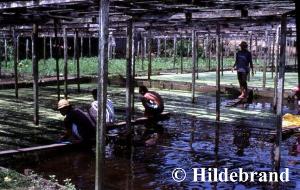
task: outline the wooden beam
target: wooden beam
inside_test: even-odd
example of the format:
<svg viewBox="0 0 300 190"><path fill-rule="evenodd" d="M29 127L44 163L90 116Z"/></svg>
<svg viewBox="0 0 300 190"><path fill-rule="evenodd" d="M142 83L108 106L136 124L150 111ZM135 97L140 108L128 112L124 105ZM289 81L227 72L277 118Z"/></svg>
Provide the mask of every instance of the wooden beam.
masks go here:
<svg viewBox="0 0 300 190"><path fill-rule="evenodd" d="M268 49L268 31L265 31L265 42L264 55L263 70L263 77L262 84L262 88L265 88L266 86L266 79L267 65Z"/></svg>
<svg viewBox="0 0 300 190"><path fill-rule="evenodd" d="M180 73L183 74L183 38L181 33L180 36Z"/></svg>
<svg viewBox="0 0 300 190"><path fill-rule="evenodd" d="M105 145L106 123L106 106L107 96L108 62L108 42L109 30L108 32L109 24L109 0L100 0L99 17L99 33L100 35L98 44L98 53L99 51L98 59L98 85L97 91L98 109L98 113L96 131L96 163L95 186L95 190L104 190L104 180L105 172L104 174L105 158Z"/></svg>
<svg viewBox="0 0 300 190"><path fill-rule="evenodd" d="M35 125L39 125L39 98L38 94L39 90L38 85L39 74L38 65L38 26L37 24L33 24L32 39L32 63L33 81L33 90L34 108L34 123Z"/></svg>
<svg viewBox="0 0 300 190"><path fill-rule="evenodd" d="M80 92L80 70L79 55L78 39L78 30L75 30L74 41L74 55L73 59L74 61L74 65L76 65L77 77L77 91Z"/></svg>
<svg viewBox="0 0 300 190"><path fill-rule="evenodd" d="M286 15L282 15L281 25L281 29L280 50L280 61L279 66L278 87L278 91L276 115L276 119L277 137L275 143L275 148L274 155L275 161L274 170L278 172L280 171L280 167L281 153L280 149L282 140L282 121L283 101L284 88L285 72L285 68L286 40Z"/></svg>
<svg viewBox="0 0 300 190"><path fill-rule="evenodd" d="M275 69L274 86L274 92L273 105L275 109L277 105L277 91L278 75L278 70L279 56L279 52L280 54L279 49L280 49L279 42L279 37L280 27L278 26L276 30L276 47L275 64Z"/></svg>
<svg viewBox="0 0 300 190"><path fill-rule="evenodd" d="M197 41L196 36L196 32L194 29L192 32L192 103L195 103L195 84L196 80L195 76L196 68L197 54L196 49L197 51L196 46Z"/></svg>
<svg viewBox="0 0 300 190"><path fill-rule="evenodd" d="M7 39L5 37L4 42L4 54L5 66L7 69L8 55L7 43Z"/></svg>
<svg viewBox="0 0 300 190"><path fill-rule="evenodd" d="M152 72L152 42L151 29L149 29L148 36L149 36L148 39L148 80L152 79L151 78Z"/></svg>
<svg viewBox="0 0 300 190"><path fill-rule="evenodd" d="M127 32L127 36L126 55L127 62L126 67L126 110L126 125L127 129L131 129L132 107L131 108L132 95L132 79L133 61L133 57L132 59L133 51L132 53L133 47L133 24L131 19L129 22L128 20Z"/></svg>
<svg viewBox="0 0 300 190"><path fill-rule="evenodd" d="M143 41L142 52L142 71L144 71L144 61L146 56L147 48L147 37L145 37L147 36L143 37Z"/></svg>
<svg viewBox="0 0 300 190"><path fill-rule="evenodd" d="M176 62L177 50L177 39L176 35L174 35L173 46L173 59L174 57L173 62L173 68L174 70L176 66Z"/></svg>
<svg viewBox="0 0 300 190"><path fill-rule="evenodd" d="M18 45L17 40L18 42L17 38L18 39L15 29L13 29L13 42L14 46L13 48L14 64L14 73L15 89L15 96L18 100L18 65L17 50L17 46L18 48L17 43Z"/></svg>
<svg viewBox="0 0 300 190"><path fill-rule="evenodd" d="M60 98L60 82L59 84L60 79L59 64L59 54L60 46L57 34L57 20L54 20L54 31L55 49L54 48L55 52L54 51L55 55L56 68L56 72L57 88L57 99L59 102Z"/></svg>
<svg viewBox="0 0 300 190"><path fill-rule="evenodd" d="M63 36L64 46L64 98L67 99L68 97L68 51L67 34L66 27L63 28L63 32L64 38Z"/></svg>
<svg viewBox="0 0 300 190"><path fill-rule="evenodd" d="M217 30L216 28L217 38L217 42L216 49L217 59L216 76L216 84L217 88L216 93L216 121L220 121L220 94L221 90L220 85L220 26L221 25L217 24Z"/></svg>

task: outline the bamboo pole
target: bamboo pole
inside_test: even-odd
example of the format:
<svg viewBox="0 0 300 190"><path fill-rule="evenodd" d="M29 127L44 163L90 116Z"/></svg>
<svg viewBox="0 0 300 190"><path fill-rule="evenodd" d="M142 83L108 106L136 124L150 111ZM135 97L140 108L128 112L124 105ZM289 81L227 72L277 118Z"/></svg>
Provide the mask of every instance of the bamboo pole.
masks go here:
<svg viewBox="0 0 300 190"><path fill-rule="evenodd" d="M216 77L216 84L217 88L216 95L216 121L220 121L220 90L221 92L220 85L220 26L221 25L217 24L217 28L216 32L217 36L216 52L217 56L217 60Z"/></svg>
<svg viewBox="0 0 300 190"><path fill-rule="evenodd" d="M222 78L224 74L224 54L223 50L224 46L223 48L224 44L223 42L224 40L222 36L220 38L221 42L220 46L220 50L221 64L221 74Z"/></svg>
<svg viewBox="0 0 300 190"><path fill-rule="evenodd" d="M196 33L196 79L199 79L199 57L200 57L198 53L199 51L199 37Z"/></svg>
<svg viewBox="0 0 300 190"><path fill-rule="evenodd" d="M38 94L39 90L38 85L39 72L38 67L38 52L37 54L38 48L38 28L37 24L33 24L32 35L32 63L33 81L33 90L34 108L34 123L35 125L39 125L39 98Z"/></svg>
<svg viewBox="0 0 300 190"><path fill-rule="evenodd" d="M196 32L194 29L192 32L192 103L195 103L195 80L196 82L195 75L197 54L196 49Z"/></svg>
<svg viewBox="0 0 300 190"><path fill-rule="evenodd" d="M149 31L148 36L149 34L148 41L148 80L152 79L151 78L152 70L152 42L151 29L149 29Z"/></svg>
<svg viewBox="0 0 300 190"><path fill-rule="evenodd" d="M136 112L135 111L135 106L134 108L135 100L134 102L135 92L134 94L135 86L135 43L136 45L135 40L135 34L134 27L132 27L132 40L131 44L132 42L131 48L132 46L131 55L131 59L132 71L131 84L130 82L131 88L130 87L131 93L131 102L132 106L131 109L132 113ZM132 130L132 134L134 134L133 132L133 128ZM132 114L132 119L134 115Z"/></svg>
<svg viewBox="0 0 300 190"><path fill-rule="evenodd" d="M285 70L285 65L286 59L285 61L286 47L286 15L283 15L281 21L281 29L280 50L280 61L279 66L278 87L278 92L276 112L276 117L277 137L275 143L275 165L274 167L275 171L280 171L280 160L281 158L280 153L280 149L282 138L282 121L283 101L284 88Z"/></svg>
<svg viewBox="0 0 300 190"><path fill-rule="evenodd" d="M126 55L127 62L126 69L126 125L127 129L131 129L132 108L131 106L132 96L132 86L131 88L132 83L132 79L133 57L132 59L133 51L132 53L133 45L133 25L132 20L130 20L127 25L127 36Z"/></svg>
<svg viewBox="0 0 300 190"><path fill-rule="evenodd" d="M7 68L8 57L7 46L7 40L5 37L4 42L4 53L5 67Z"/></svg>
<svg viewBox="0 0 300 190"><path fill-rule="evenodd" d="M63 33L64 49L64 98L67 99L68 97L68 49L67 36L67 32L65 26L63 29Z"/></svg>
<svg viewBox="0 0 300 190"><path fill-rule="evenodd" d="M91 57L91 37L90 34L88 38L89 42L89 48L88 46L89 50L89 57Z"/></svg>
<svg viewBox="0 0 300 190"><path fill-rule="evenodd" d="M176 65L176 61L177 47L177 38L175 34L173 42L173 59L174 57L173 62L173 69L175 69Z"/></svg>
<svg viewBox="0 0 300 190"><path fill-rule="evenodd" d="M263 75L262 88L265 88L266 86L266 75L267 65L268 49L268 44L267 46L268 42L268 31L265 31L265 46L266 44L265 49L265 54L263 68Z"/></svg>
<svg viewBox="0 0 300 190"><path fill-rule="evenodd" d="M25 49L26 55L26 59L28 59L29 55L28 57L29 53L29 40L27 37L26 42L26 49L25 47L26 51Z"/></svg>
<svg viewBox="0 0 300 190"><path fill-rule="evenodd" d="M84 39L82 35L81 38L81 47L80 45L81 49L80 48L81 51L81 58L83 58L83 47Z"/></svg>
<svg viewBox="0 0 300 190"><path fill-rule="evenodd" d="M77 91L80 92L80 69L79 54L78 39L78 30L75 30L74 43L74 65L76 65L77 75Z"/></svg>
<svg viewBox="0 0 300 190"><path fill-rule="evenodd" d="M280 52L279 51L280 48L279 43L279 36L280 28L278 25L276 32L276 46L275 63L275 69L274 86L274 91L273 106L276 107L277 103L277 92L278 72L279 55Z"/></svg>
<svg viewBox="0 0 300 190"><path fill-rule="evenodd" d="M53 48L52 37L50 37L49 41L50 39L50 46L49 44L50 51L49 49L50 53L49 51L51 60L53 57Z"/></svg>
<svg viewBox="0 0 300 190"><path fill-rule="evenodd" d="M180 73L183 74L183 38L181 33L180 36Z"/></svg>
<svg viewBox="0 0 300 190"><path fill-rule="evenodd" d="M60 81L59 70L59 50L60 46L57 34L57 21L55 18L54 23L54 30L55 50L54 48L55 52L54 51L55 55L56 69L57 88L57 98L59 102L60 99L60 84L59 79Z"/></svg>
<svg viewBox="0 0 300 190"><path fill-rule="evenodd" d="M211 69L211 47L212 43L211 45L210 33L209 33L207 38L208 40L208 45L207 43L208 51L208 71L212 70Z"/></svg>
<svg viewBox="0 0 300 190"><path fill-rule="evenodd" d="M13 38L14 46L13 50L14 49L13 53L14 61L14 72L15 88L15 96L18 100L18 65L17 50L18 44L17 46L18 42L17 43L18 39L15 29L13 29Z"/></svg>
<svg viewBox="0 0 300 190"><path fill-rule="evenodd" d="M251 54L252 56L253 54L253 50L252 52L253 48L253 36L251 31L250 33L250 38L249 42L250 40L249 45L249 50ZM250 75L251 77L250 71L247 76L248 81L250 81Z"/></svg>
<svg viewBox="0 0 300 190"><path fill-rule="evenodd" d="M272 56L271 65L272 63L271 77L273 80L274 76L274 66L275 52L275 44L276 42L275 37L276 39L275 34L273 34L273 36L272 40L273 38L272 43L273 41L272 46Z"/></svg>
<svg viewBox="0 0 300 190"><path fill-rule="evenodd" d="M105 145L106 123L106 107L107 95L108 61L108 54L107 56L108 45L109 11L109 0L100 0L99 17L99 40L98 53L99 51L98 60L98 88L97 92L98 108L96 132L96 163L95 186L95 190L104 190L104 174L105 158Z"/></svg>
<svg viewBox="0 0 300 190"><path fill-rule="evenodd" d="M164 37L164 57L167 58L167 37Z"/></svg>
<svg viewBox="0 0 300 190"><path fill-rule="evenodd" d="M143 39L143 44L142 48L143 46L142 55L142 72L144 69L144 61L146 56L147 46L147 39L145 36Z"/></svg>
<svg viewBox="0 0 300 190"><path fill-rule="evenodd" d="M16 48L17 59L17 63L19 63L20 62L19 57L19 43L20 39L19 41L20 36L18 34L17 37L17 48L16 46L17 50Z"/></svg>
<svg viewBox="0 0 300 190"><path fill-rule="evenodd" d="M46 36L44 36L43 39L43 59L45 65L46 63Z"/></svg>
<svg viewBox="0 0 300 190"><path fill-rule="evenodd" d="M159 58L161 54L161 39L159 38L157 38L157 58Z"/></svg>

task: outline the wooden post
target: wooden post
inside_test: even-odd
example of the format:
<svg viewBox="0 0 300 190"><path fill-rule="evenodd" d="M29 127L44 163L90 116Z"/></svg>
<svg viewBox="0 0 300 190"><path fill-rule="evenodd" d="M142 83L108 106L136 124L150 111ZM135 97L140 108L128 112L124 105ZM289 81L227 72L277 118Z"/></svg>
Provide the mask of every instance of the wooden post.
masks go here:
<svg viewBox="0 0 300 190"><path fill-rule="evenodd" d="M277 87L278 71L279 55L279 48L280 50L279 43L279 36L280 28L278 25L276 32L276 46L275 63L275 69L274 86L274 91L273 106L276 107L277 103Z"/></svg>
<svg viewBox="0 0 300 190"><path fill-rule="evenodd" d="M174 59L173 64L173 69L175 69L176 65L176 61L177 47L177 38L175 34L174 38L173 47L173 55Z"/></svg>
<svg viewBox="0 0 300 190"><path fill-rule="evenodd" d="M83 58L83 45L84 39L82 35L81 38L81 47L80 45L81 49L81 58Z"/></svg>
<svg viewBox="0 0 300 190"><path fill-rule="evenodd" d="M25 49L26 53L26 59L28 59L29 55L28 57L29 53L29 39L27 37L26 42L26 51Z"/></svg>
<svg viewBox="0 0 300 190"><path fill-rule="evenodd" d="M265 88L266 86L266 75L267 65L268 49L268 45L267 47L268 41L268 31L265 31L265 50L264 55L265 53L265 58L263 66L263 81L262 88Z"/></svg>
<svg viewBox="0 0 300 190"><path fill-rule="evenodd" d="M149 29L148 45L148 80L152 79L151 78L152 70L152 42L151 29Z"/></svg>
<svg viewBox="0 0 300 190"><path fill-rule="evenodd" d="M299 54L300 50L300 3L299 1L295 1L295 7L296 17L295 15L296 21L296 41L297 59L298 65L297 69L298 73L298 86L300 86L300 65L299 67L300 61L300 52Z"/></svg>
<svg viewBox="0 0 300 190"><path fill-rule="evenodd" d="M14 57L13 55L14 59L14 71L15 87L15 96L18 100L18 62L17 53L18 41L17 43L18 39L17 35L14 28L13 31L13 38L14 46L13 50L14 49L13 53Z"/></svg>
<svg viewBox="0 0 300 190"><path fill-rule="evenodd" d="M258 39L256 34L255 39L255 49L256 47L255 52L256 52L255 57L255 63L257 66L258 62L258 52L259 54L258 47Z"/></svg>
<svg viewBox="0 0 300 190"><path fill-rule="evenodd" d="M134 104L135 104L134 98L135 96L134 90L135 90L135 60L135 33L134 28L132 23L132 40L131 44L132 42L131 58L132 71L131 84L130 82L131 88L130 87L131 93L131 101L132 107L131 105L131 110L133 114L132 113L132 118L133 118L135 110ZM134 134L134 132L132 128L132 133L130 134Z"/></svg>
<svg viewBox="0 0 300 190"><path fill-rule="evenodd" d="M216 95L216 120L217 122L220 121L220 90L221 92L220 85L220 26L221 25L217 24L217 28L216 32L217 36L217 42L216 46L217 60L216 77L216 84L217 88Z"/></svg>
<svg viewBox="0 0 300 190"><path fill-rule="evenodd" d="M275 41L276 43L275 37L276 39L275 34L273 34L273 36L272 40L273 38L272 43L273 41L272 46L272 56L271 65L272 63L271 69L272 67L271 72L271 76L273 80L274 76L274 66L275 52Z"/></svg>
<svg viewBox="0 0 300 190"><path fill-rule="evenodd" d="M139 54L140 50L140 41L138 41L137 44L137 49L136 53L137 57L137 61L139 61L140 57L140 52Z"/></svg>
<svg viewBox="0 0 300 190"><path fill-rule="evenodd" d="M195 103L195 80L196 82L195 75L197 54L196 49L196 31L194 30L192 30L192 103Z"/></svg>
<svg viewBox="0 0 300 190"><path fill-rule="evenodd" d="M68 97L68 51L67 34L66 27L63 28L63 32L64 48L64 98L67 99Z"/></svg>
<svg viewBox="0 0 300 190"><path fill-rule="evenodd" d="M43 59L45 65L46 63L46 36L44 36L43 39Z"/></svg>
<svg viewBox="0 0 300 190"><path fill-rule="evenodd" d="M132 45L133 37L133 24L131 19L129 22L128 20L127 31L127 37L126 56L127 61L126 70L126 128L131 130L131 125L132 111L131 107L132 93L132 86L131 88L132 82L132 70L133 64L132 60L133 51L132 53L133 43Z"/></svg>
<svg viewBox="0 0 300 190"><path fill-rule="evenodd" d="M207 39L208 37L208 45L207 43L208 51L208 71L212 70L211 69L211 43L210 34L209 32Z"/></svg>
<svg viewBox="0 0 300 190"><path fill-rule="evenodd" d="M108 47L108 37L109 19L108 21L109 15L109 0L100 0L99 21L99 25L100 29L99 33L98 52L99 52L98 59L98 88L97 92L98 108L96 132L96 165L95 186L95 190L104 190L104 177L105 155L105 146L106 124L106 112L107 90L108 66L108 57L107 53Z"/></svg>
<svg viewBox="0 0 300 190"><path fill-rule="evenodd" d="M53 47L52 38L51 35L49 41L50 39L50 46L49 44L50 51L49 54L50 52L50 57L52 60L53 56Z"/></svg>
<svg viewBox="0 0 300 190"><path fill-rule="evenodd" d="M279 171L280 169L280 149L282 138L282 120L283 102L284 86L285 72L285 68L286 40L286 15L282 15L281 25L281 29L280 50L280 61L279 66L278 87L278 91L276 115L277 136L275 143L276 147L275 148L275 168L274 166L275 171Z"/></svg>
<svg viewBox="0 0 300 190"><path fill-rule="evenodd" d="M253 54L253 50L252 52L253 48L253 39L252 32L250 32L249 48L249 50L251 54L252 56ZM250 81L250 75L251 77L250 71L247 76L247 80Z"/></svg>
<svg viewBox="0 0 300 190"><path fill-rule="evenodd" d="M55 50L55 57L56 67L56 71L57 87L57 99L59 102L60 98L60 81L59 83L60 78L59 73L60 75L59 70L59 51L60 47L58 46L60 46L57 34L57 21L55 18L54 23L54 27L55 47L54 52Z"/></svg>
<svg viewBox="0 0 300 190"><path fill-rule="evenodd" d="M78 30L75 30L74 43L74 65L76 65L77 71L77 91L80 92L80 71L79 56L78 38Z"/></svg>
<svg viewBox="0 0 300 190"><path fill-rule="evenodd" d="M88 37L89 43L89 57L91 57L91 53L92 55L91 50L91 37L89 33L89 39Z"/></svg>
<svg viewBox="0 0 300 190"><path fill-rule="evenodd" d="M35 125L39 125L39 103L38 90L39 92L38 83L39 74L38 65L38 52L37 54L38 48L38 28L37 24L33 24L32 39L32 63L33 81L33 90L34 108L34 123Z"/></svg>
<svg viewBox="0 0 300 190"><path fill-rule="evenodd" d="M183 38L181 33L180 36L180 73L183 74Z"/></svg>
<svg viewBox="0 0 300 190"><path fill-rule="evenodd" d="M143 39L143 44L142 48L143 46L142 55L142 72L144 69L144 61L146 56L147 48L147 39L145 36Z"/></svg>
<svg viewBox="0 0 300 190"><path fill-rule="evenodd" d="M196 32L196 79L199 79L199 53L198 55L199 49L199 38Z"/></svg>
<svg viewBox="0 0 300 190"><path fill-rule="evenodd" d="M161 47L160 49L161 44L161 40L158 36L157 41L157 58L159 58L161 53Z"/></svg>
<svg viewBox="0 0 300 190"><path fill-rule="evenodd" d="M164 57L167 58L167 37L165 37L164 40Z"/></svg>
<svg viewBox="0 0 300 190"><path fill-rule="evenodd" d="M223 41L224 42L223 36L220 37L221 42L219 51L220 51L221 66L221 75L223 78L224 72L224 61L223 63L224 59L224 52L223 51L224 45Z"/></svg>
<svg viewBox="0 0 300 190"><path fill-rule="evenodd" d="M16 51L17 57L17 63L19 63L20 62L19 57L19 39L20 37L21 36L17 35L17 48L16 46L17 50L16 48L17 53Z"/></svg>
<svg viewBox="0 0 300 190"><path fill-rule="evenodd" d="M8 57L7 46L7 40L5 37L4 42L4 53L5 67L7 68Z"/></svg>

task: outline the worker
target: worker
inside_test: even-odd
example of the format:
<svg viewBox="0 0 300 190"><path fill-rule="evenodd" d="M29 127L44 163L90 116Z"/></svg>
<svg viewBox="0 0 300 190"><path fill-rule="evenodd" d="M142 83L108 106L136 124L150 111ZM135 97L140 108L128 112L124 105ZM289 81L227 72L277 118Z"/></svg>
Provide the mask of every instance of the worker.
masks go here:
<svg viewBox="0 0 300 190"><path fill-rule="evenodd" d="M97 96L97 89L93 89L92 92L92 93L94 100L91 104L91 106L88 111L90 115L94 122L95 124L97 120L98 105ZM110 99L107 99L106 108L106 123L113 123L115 119L115 115L113 103Z"/></svg>
<svg viewBox="0 0 300 190"><path fill-rule="evenodd" d="M162 97L157 93L152 91L148 91L147 87L143 86L140 86L139 89L139 93L142 95L141 99L142 103L145 108L145 110L144 115L147 117L154 117L162 113L164 109L164 103Z"/></svg>
<svg viewBox="0 0 300 190"><path fill-rule="evenodd" d="M58 103L58 109L63 116L65 116L64 122L65 134L62 136L61 141L70 140L77 143L89 144L90 146L95 140L96 134L96 130L95 125L91 119L86 112L84 112L80 109L76 108L74 109L71 105L68 100L64 99L61 99Z"/></svg>
<svg viewBox="0 0 300 190"><path fill-rule="evenodd" d="M296 100L300 101L300 87L296 86L297 87L293 87L290 92L288 96L288 102L294 102L294 100Z"/></svg>
<svg viewBox="0 0 300 190"><path fill-rule="evenodd" d="M247 98L248 94L247 79L247 77L250 71L250 69L251 67L252 73L252 77L254 74L253 65L252 61L252 57L251 52L250 53L247 49L248 46L246 42L244 41L242 41L240 45L240 49L241 48L236 54L236 58L235 63L233 66L232 70L236 69L241 93L239 97L238 98L242 99Z"/></svg>

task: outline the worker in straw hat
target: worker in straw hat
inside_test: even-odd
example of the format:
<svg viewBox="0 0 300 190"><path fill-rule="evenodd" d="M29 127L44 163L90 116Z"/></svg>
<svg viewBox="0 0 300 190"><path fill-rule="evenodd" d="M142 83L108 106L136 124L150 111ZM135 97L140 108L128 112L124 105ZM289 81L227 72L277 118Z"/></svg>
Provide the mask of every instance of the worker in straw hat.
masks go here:
<svg viewBox="0 0 300 190"><path fill-rule="evenodd" d="M61 139L62 141L65 140L73 140L74 142L78 142L86 144L91 144L95 139L96 133L95 124L88 115L88 114L77 108L74 109L71 105L69 101L65 99L61 99L58 103L58 109L63 116L65 116L65 118L63 124L65 129L65 133Z"/></svg>
<svg viewBox="0 0 300 190"><path fill-rule="evenodd" d="M241 92L240 96L237 98L245 99L243 98L247 98L248 94L247 79L247 77L250 71L250 67L252 71L252 75L254 75L253 65L252 61L252 57L251 52L250 53L247 49L248 46L246 42L244 41L243 40L240 44L240 48L241 48L236 54L236 58L235 63L233 66L232 70L236 69Z"/></svg>

